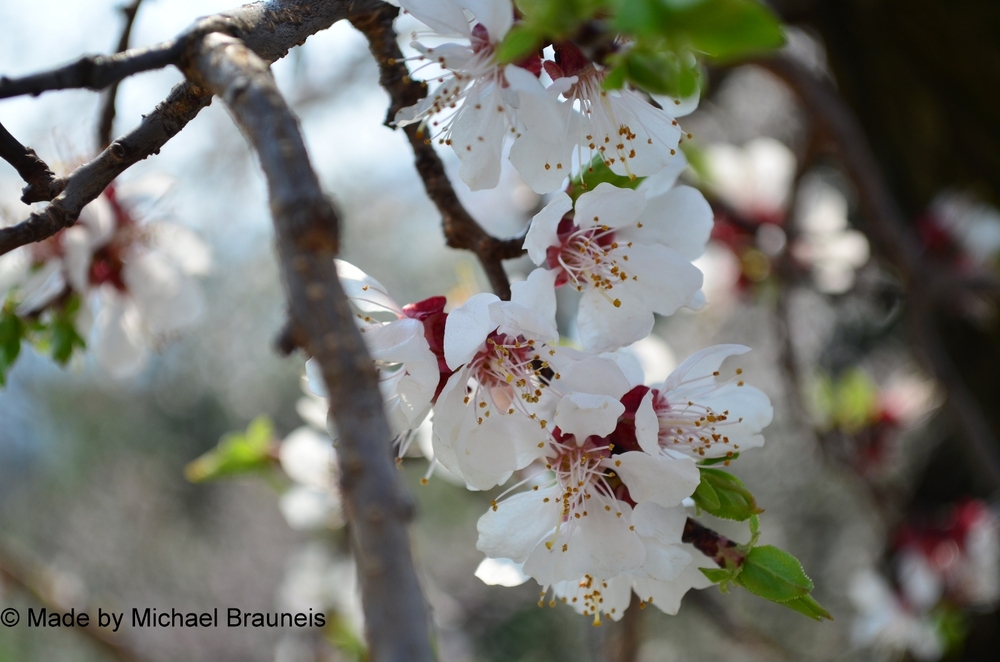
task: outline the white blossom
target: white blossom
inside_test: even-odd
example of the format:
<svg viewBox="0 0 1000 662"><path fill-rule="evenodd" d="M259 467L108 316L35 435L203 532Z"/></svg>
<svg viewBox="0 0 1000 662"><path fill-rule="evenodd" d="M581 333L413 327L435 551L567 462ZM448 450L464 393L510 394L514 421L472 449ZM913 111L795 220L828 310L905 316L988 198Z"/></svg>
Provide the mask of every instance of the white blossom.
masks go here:
<svg viewBox="0 0 1000 662"><path fill-rule="evenodd" d="M636 190L621 189L604 182L578 198L575 205L567 194L559 193L533 219L523 244L534 264L547 269L554 286L568 284L583 293L578 318L579 335L585 350L596 352L614 350L645 338L653 328L654 314L671 315L683 306L700 307L704 301L699 291L704 277L691 262L703 252L712 227L712 211L700 192L687 186L673 186L675 175L665 182L653 176Z"/></svg>

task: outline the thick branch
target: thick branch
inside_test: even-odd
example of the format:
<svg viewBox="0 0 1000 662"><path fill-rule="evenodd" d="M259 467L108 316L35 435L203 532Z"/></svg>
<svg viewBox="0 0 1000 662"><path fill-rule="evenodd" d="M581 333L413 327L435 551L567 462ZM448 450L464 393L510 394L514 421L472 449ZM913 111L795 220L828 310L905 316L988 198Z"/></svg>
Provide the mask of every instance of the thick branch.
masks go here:
<svg viewBox="0 0 1000 662"><path fill-rule="evenodd" d="M376 373L339 282L333 259L338 249L338 220L331 202L324 196L305 149L296 120L279 93L266 62L233 37L215 33L205 39L199 52L192 58L188 75L222 98L257 151L266 176L290 314L305 334L305 349L320 363L338 433L338 454L342 468L341 487L352 531L361 582L367 635L372 661L419 662L432 660L426 607L413 565L406 525L414 506L401 485L391 458L390 430L384 414Z"/></svg>
<svg viewBox="0 0 1000 662"><path fill-rule="evenodd" d="M462 205L444 171L444 167L431 142L415 123L404 128L414 152L416 167L423 181L428 194L441 213L444 232L448 246L472 251L477 255L489 279L494 292L503 299L510 299L510 284L501 260L519 257L524 254L522 237L500 240L487 233ZM411 80L392 25L399 9L387 4L382 4L372 12L353 16L350 22L368 38L371 51L379 64L381 84L390 95L390 106L386 121L386 126L390 126L399 109L415 104L427 94L426 84Z"/></svg>
<svg viewBox="0 0 1000 662"><path fill-rule="evenodd" d="M65 190L48 208L34 214L18 225L0 229L0 255L20 246L45 239L75 222L84 206L93 200L124 170L158 151L211 101L211 95L187 83L175 87L168 98L135 129L103 151L96 159L78 169L64 180L58 178L53 185ZM305 0L271 0L247 5L200 21L186 34L202 36L212 26L224 27L226 32L240 35L249 48L267 62L283 57L293 46L303 43L307 37L355 13L364 13L381 4L380 0L344 0L324 2ZM177 39L178 43L185 41L193 48L200 43L193 37Z"/></svg>
<svg viewBox="0 0 1000 662"><path fill-rule="evenodd" d="M110 145L116 109L116 98L120 81L111 84L102 102L97 133L98 150L103 150ZM131 32L142 0L134 0L128 5L120 8L125 20L116 51L118 53L123 53L128 49Z"/></svg>
<svg viewBox="0 0 1000 662"><path fill-rule="evenodd" d="M11 164L26 183L25 187L22 192L22 201L26 204L46 200L50 200L60 191L56 190L55 175L44 161L36 155L33 149L24 146L0 124L0 158Z"/></svg>

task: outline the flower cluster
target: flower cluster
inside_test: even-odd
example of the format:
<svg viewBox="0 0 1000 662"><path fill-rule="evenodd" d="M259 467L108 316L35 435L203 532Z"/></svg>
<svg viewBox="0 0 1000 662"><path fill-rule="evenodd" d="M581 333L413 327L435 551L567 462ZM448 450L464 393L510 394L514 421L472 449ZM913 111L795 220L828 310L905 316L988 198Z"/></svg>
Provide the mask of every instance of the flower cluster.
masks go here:
<svg viewBox="0 0 1000 662"><path fill-rule="evenodd" d="M0 259L0 295L16 305L17 315L31 319L58 317L67 320L68 332L91 350L98 364L113 377L126 377L137 373L144 365L152 348L164 339L196 324L204 313L204 301L196 277L206 275L211 265L211 252L198 236L181 225L161 220L142 222L143 210L162 196L170 182L153 177L128 184L113 184L83 210L77 223L41 242L14 251Z"/></svg>
<svg viewBox="0 0 1000 662"><path fill-rule="evenodd" d="M552 196L532 220L523 247L537 268L512 287L509 302L487 292L472 296L447 311L443 296L400 307L381 284L349 263L337 262L339 274L380 377L384 402L402 453L432 411L431 471L440 466L471 490L489 490L515 480L480 519L478 548L488 557L477 574L488 583L514 584L534 577L551 603L561 600L600 624L602 617L621 618L634 590L642 601L675 614L686 590L712 584L698 568L713 562L682 540L688 515L684 503L701 484L700 462L726 463L764 442L761 432L773 415L768 397L745 382L742 368L723 368L724 361L750 351L742 345L717 345L693 354L659 384L646 385L641 368L623 349L650 336L656 317L704 305L703 274L693 263L704 251L713 227L713 211L699 190L677 183L687 163L677 147L683 135L675 118L633 90L605 90L604 71L569 43L553 45L554 57L501 66L494 53L516 17L509 0L401 0L399 4L436 33L414 41L418 61L440 73L428 98L399 112L396 124L418 123L426 138L451 147L462 163L459 175L473 190L496 186L506 139L511 142L509 157L531 189ZM556 321L556 290L562 286L580 293L576 327L561 334ZM322 397L322 384L313 377L310 388ZM460 42L438 44L437 37L456 37Z"/></svg>

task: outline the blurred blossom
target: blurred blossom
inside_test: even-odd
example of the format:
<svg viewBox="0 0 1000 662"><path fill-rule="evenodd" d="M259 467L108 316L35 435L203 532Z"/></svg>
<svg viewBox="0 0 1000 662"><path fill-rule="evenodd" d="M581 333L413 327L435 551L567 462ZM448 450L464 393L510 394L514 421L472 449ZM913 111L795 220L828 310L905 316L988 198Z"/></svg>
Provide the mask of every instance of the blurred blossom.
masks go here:
<svg viewBox="0 0 1000 662"><path fill-rule="evenodd" d="M211 252L205 243L189 229L175 223L151 219L149 207L159 200L172 183L167 177L151 176L132 183L116 183L108 186L100 196L84 208L76 224L41 242L24 247L0 259L0 282L19 302L18 315L43 317L66 307L73 296L83 297L84 305L73 319L76 332L85 339L98 364L113 377L122 378L137 374L144 366L151 350L164 340L197 324L204 314L203 294L195 278L207 274L211 266Z"/></svg>
<svg viewBox="0 0 1000 662"><path fill-rule="evenodd" d="M356 565L350 557L338 555L328 550L327 546L320 542L311 542L302 547L300 551L289 558L285 578L278 592L278 602L282 609L294 612L306 613L310 610L324 613L333 612L347 623L357 639L363 640L364 619L357 581Z"/></svg>
<svg viewBox="0 0 1000 662"><path fill-rule="evenodd" d="M929 251L941 257L950 257L957 261L959 266L972 267L994 266L1000 246L1000 210L968 193L945 191L935 196L926 215L917 220L917 224L922 241Z"/></svg>
<svg viewBox="0 0 1000 662"><path fill-rule="evenodd" d="M704 153L707 171L707 183L711 191L743 216L757 223L782 223L786 213L785 209L795 174L796 162L794 154L781 142L770 138L755 138L741 148L728 144L717 144L708 146Z"/></svg>
<svg viewBox="0 0 1000 662"><path fill-rule="evenodd" d="M832 294L844 293L853 286L855 271L868 262L870 253L869 244L864 234L848 227L848 208L847 201L843 194L833 186L818 179L808 179L799 189L796 215L801 233L792 248L794 257L811 268L814 281L820 291Z"/></svg>
<svg viewBox="0 0 1000 662"><path fill-rule="evenodd" d="M851 631L852 640L856 645L875 648L898 654L907 652L920 662L933 662L942 658L945 651L945 642L930 616L916 614L910 611L881 576L871 571L857 575L852 581L849 590L849 597L858 612Z"/></svg>

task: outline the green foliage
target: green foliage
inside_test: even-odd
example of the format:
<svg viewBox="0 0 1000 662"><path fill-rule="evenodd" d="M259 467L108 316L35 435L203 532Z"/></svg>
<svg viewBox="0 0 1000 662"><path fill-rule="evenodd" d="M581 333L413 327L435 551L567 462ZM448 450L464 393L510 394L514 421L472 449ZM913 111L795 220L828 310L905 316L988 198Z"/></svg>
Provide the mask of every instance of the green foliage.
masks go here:
<svg viewBox="0 0 1000 662"><path fill-rule="evenodd" d="M21 343L27 331L27 326L22 319L15 314L12 305L7 305L0 312L0 386L6 385L6 373L15 362L20 353Z"/></svg>
<svg viewBox="0 0 1000 662"><path fill-rule="evenodd" d="M712 515L724 519L739 521L745 521L764 511L757 506L754 497L738 478L722 470L700 467L701 481L692 497L698 507Z"/></svg>
<svg viewBox="0 0 1000 662"><path fill-rule="evenodd" d="M854 368L845 372L837 379L823 374L818 378L814 391L814 402L821 420L821 427L828 429L839 429L849 434L855 433L872 423L876 419L879 412L878 386L868 374L859 368Z"/></svg>
<svg viewBox="0 0 1000 662"><path fill-rule="evenodd" d="M774 546L765 545L752 548L745 559L740 573L734 578L736 583L756 595L775 602L785 602L807 596L814 587L812 582L806 575L800 563L794 556Z"/></svg>
<svg viewBox="0 0 1000 662"><path fill-rule="evenodd" d="M717 63L729 63L764 53L782 45L784 36L780 22L772 12L757 0L518 0L516 4L523 20L510 31L497 52L501 62L516 62L546 45L576 38L586 23L589 42L593 40L594 29L603 33L596 40L610 48L616 35L623 37L626 45L613 52L603 64L610 67L604 85L609 89L621 88L626 82L652 93L685 97L698 91L699 71L697 57L703 57Z"/></svg>
<svg viewBox="0 0 1000 662"><path fill-rule="evenodd" d="M83 349L86 345L84 339L79 335L76 329L76 320L81 304L81 298L74 294L60 307L54 310L47 329L47 342L52 358L61 365L66 365L76 348Z"/></svg>
<svg viewBox="0 0 1000 662"><path fill-rule="evenodd" d="M781 604L814 620L819 621L823 619L833 620L833 616L814 599L809 595L797 598L779 604Z"/></svg>
<svg viewBox="0 0 1000 662"><path fill-rule="evenodd" d="M75 294L60 299L50 305L40 317L20 317L16 311L16 301L9 298L0 311L0 386L6 385L6 374L20 355L22 344L27 343L32 345L40 352L50 354L57 363L64 365L69 361L76 350L85 348L86 343L77 331L77 319L83 300Z"/></svg>
<svg viewBox="0 0 1000 662"><path fill-rule="evenodd" d="M185 469L185 477L192 482L200 482L257 471L265 468L273 462L275 447L272 422L265 416L259 416L250 423L245 432L235 432L224 435L217 446L188 464Z"/></svg>
<svg viewBox="0 0 1000 662"><path fill-rule="evenodd" d="M343 653L347 658L356 662L367 662L369 658L369 653L364 641L358 638L346 619L336 613L329 613L327 619L327 624L325 628L326 637L330 644Z"/></svg>
<svg viewBox="0 0 1000 662"><path fill-rule="evenodd" d="M633 189L637 188L644 178L618 175L607 165L601 155L596 154L589 167L574 178L570 190L570 194L574 201L584 193L595 188L602 183L609 183L619 188Z"/></svg>
<svg viewBox="0 0 1000 662"><path fill-rule="evenodd" d="M731 456L715 458L707 458L699 462L699 465L704 467L727 463L739 459L740 453L736 452L731 455Z"/></svg>

